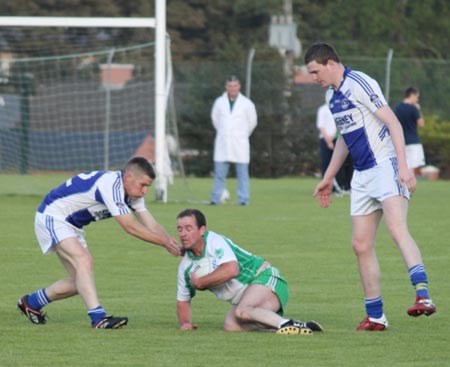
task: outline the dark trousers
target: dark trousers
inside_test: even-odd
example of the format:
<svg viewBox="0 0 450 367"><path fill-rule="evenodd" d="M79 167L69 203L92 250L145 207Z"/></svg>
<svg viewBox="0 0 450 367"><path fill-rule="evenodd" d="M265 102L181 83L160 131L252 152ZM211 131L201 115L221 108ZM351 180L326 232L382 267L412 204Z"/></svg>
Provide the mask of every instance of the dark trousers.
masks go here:
<svg viewBox="0 0 450 367"><path fill-rule="evenodd" d="M321 138L319 143L320 145L320 149L321 169L322 177L324 176L325 172L328 167L329 163L330 163L333 152L333 150L328 148L325 139ZM334 140L335 144L336 140Z"/></svg>
<svg viewBox="0 0 450 367"><path fill-rule="evenodd" d="M336 176L336 180L338 184L341 189L346 191L350 190L351 186L351 182L353 173L353 162L350 156L349 154L338 172Z"/></svg>
<svg viewBox="0 0 450 367"><path fill-rule="evenodd" d="M336 180L341 190L350 190L350 185L353 173L353 162L349 154L338 172L336 176ZM333 150L329 149L324 139L322 137L320 140L320 148L321 168L322 178L332 158ZM336 143L336 140L333 141Z"/></svg>

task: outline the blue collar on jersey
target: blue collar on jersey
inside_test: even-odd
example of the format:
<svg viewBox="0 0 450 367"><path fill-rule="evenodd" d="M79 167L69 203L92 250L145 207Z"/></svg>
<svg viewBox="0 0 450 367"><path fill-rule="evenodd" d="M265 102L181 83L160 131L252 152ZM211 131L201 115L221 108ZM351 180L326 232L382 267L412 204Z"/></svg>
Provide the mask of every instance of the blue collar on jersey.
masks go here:
<svg viewBox="0 0 450 367"><path fill-rule="evenodd" d="M352 72L352 69L346 66L344 66L344 70L343 77L338 87L334 90L337 91L340 89L346 78L349 73Z"/></svg>

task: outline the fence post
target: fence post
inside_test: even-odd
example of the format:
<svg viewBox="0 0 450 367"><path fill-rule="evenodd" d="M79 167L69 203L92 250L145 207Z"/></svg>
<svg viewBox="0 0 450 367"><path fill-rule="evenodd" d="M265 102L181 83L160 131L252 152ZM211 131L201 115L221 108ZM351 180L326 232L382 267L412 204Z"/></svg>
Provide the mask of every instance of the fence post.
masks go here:
<svg viewBox="0 0 450 367"><path fill-rule="evenodd" d="M30 110L30 102L29 98L30 94L30 82L31 78L23 73L20 77L21 103L20 107L21 111L21 118L20 141L20 174L27 174L29 167L29 132Z"/></svg>
<svg viewBox="0 0 450 367"><path fill-rule="evenodd" d="M393 56L393 49L389 49L387 54L386 67L386 72L385 91L385 98L387 103L389 103L390 85L390 84L391 64Z"/></svg>

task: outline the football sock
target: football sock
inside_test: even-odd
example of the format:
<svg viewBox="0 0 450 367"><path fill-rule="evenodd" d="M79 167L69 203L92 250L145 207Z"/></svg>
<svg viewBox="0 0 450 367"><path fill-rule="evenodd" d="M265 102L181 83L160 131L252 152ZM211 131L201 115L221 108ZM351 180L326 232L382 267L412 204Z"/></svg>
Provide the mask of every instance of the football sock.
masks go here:
<svg viewBox="0 0 450 367"><path fill-rule="evenodd" d="M91 323L92 325L96 324L99 320L106 316L106 313L103 307L102 306L98 306L98 307L88 310L88 314L91 319Z"/></svg>
<svg viewBox="0 0 450 367"><path fill-rule="evenodd" d="M44 288L37 291L30 295L29 296L27 302L31 308L38 310L39 310L51 302L46 293Z"/></svg>
<svg viewBox="0 0 450 367"><path fill-rule="evenodd" d="M283 319L279 325L278 328L280 328L286 323L290 321L289 319Z"/></svg>
<svg viewBox="0 0 450 367"><path fill-rule="evenodd" d="M409 269L409 274L412 285L415 287L416 292L416 296L421 297L429 298L428 289L428 282L426 273L423 264L419 264L414 266Z"/></svg>
<svg viewBox="0 0 450 367"><path fill-rule="evenodd" d="M365 298L365 302L366 312L369 317L374 318L381 318L383 314L383 305L382 298L380 295L379 297L370 299L369 298Z"/></svg>

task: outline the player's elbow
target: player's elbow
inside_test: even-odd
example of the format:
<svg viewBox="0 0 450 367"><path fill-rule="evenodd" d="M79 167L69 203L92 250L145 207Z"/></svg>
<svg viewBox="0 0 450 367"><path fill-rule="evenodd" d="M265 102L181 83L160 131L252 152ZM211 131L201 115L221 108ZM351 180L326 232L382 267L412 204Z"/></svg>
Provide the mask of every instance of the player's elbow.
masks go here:
<svg viewBox="0 0 450 367"><path fill-rule="evenodd" d="M235 277L239 276L239 267L237 263L235 262L233 262L232 266L230 266L228 270L229 270L229 275L230 273L231 278L237 278Z"/></svg>

